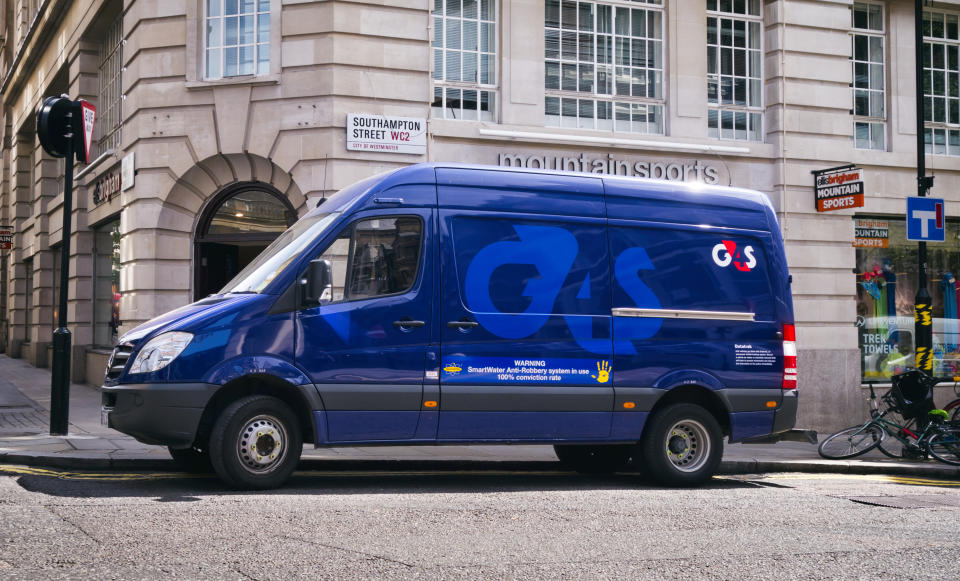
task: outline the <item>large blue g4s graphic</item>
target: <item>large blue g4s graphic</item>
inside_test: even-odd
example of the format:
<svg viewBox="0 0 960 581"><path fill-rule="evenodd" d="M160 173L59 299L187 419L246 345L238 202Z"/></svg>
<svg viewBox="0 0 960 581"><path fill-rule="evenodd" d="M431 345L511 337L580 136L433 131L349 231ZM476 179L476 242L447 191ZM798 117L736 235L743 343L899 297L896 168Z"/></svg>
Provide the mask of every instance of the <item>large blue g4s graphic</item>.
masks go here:
<svg viewBox="0 0 960 581"><path fill-rule="evenodd" d="M476 254L466 273L465 292L468 304L480 323L490 332L502 338L515 339L526 337L536 332L547 322L553 310L553 305L578 252L578 244L576 238L564 228L544 226L513 225L520 241L501 241L486 246ZM541 277L529 281L521 295L532 299L524 314L531 315L522 317L503 317L494 304L489 292L489 282L496 268L509 264L527 264L535 266Z"/></svg>
<svg viewBox="0 0 960 581"><path fill-rule="evenodd" d="M465 276L465 296L468 306L485 329L501 338L516 339L527 337L537 332L553 314L555 302L578 255L579 247L576 237L564 228L551 226L512 225L520 241L499 241L483 247L471 261ZM600 355L610 355L612 351L625 354L637 353L631 341L652 337L660 328L661 320L656 318L614 319L614 341L594 338L592 317L565 315L564 319L576 342L587 351ZM522 316L505 316L495 305L490 295L490 280L496 270L504 265L533 265L541 277L529 281L521 294L531 300ZM616 259L614 269L615 280L639 308L659 308L661 304L658 298L639 276L640 270L653 270L654 266L643 247L626 248ZM577 298L590 298L590 279L587 273Z"/></svg>

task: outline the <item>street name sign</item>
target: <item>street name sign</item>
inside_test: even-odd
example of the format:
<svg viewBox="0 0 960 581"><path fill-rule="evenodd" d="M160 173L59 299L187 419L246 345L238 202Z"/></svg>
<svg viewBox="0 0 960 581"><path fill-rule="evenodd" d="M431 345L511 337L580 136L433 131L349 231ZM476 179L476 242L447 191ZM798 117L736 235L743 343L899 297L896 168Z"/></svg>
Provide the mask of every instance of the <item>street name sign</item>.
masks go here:
<svg viewBox="0 0 960 581"><path fill-rule="evenodd" d="M426 119L375 115L354 113L347 116L347 150L424 155L426 152Z"/></svg>

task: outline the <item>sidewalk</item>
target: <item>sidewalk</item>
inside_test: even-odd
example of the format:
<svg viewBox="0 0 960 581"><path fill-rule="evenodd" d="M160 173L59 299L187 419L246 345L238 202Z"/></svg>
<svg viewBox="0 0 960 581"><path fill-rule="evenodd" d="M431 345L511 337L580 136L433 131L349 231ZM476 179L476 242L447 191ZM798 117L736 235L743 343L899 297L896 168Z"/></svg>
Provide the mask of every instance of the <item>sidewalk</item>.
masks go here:
<svg viewBox="0 0 960 581"><path fill-rule="evenodd" d="M36 465L77 470L174 470L175 466L165 447L146 445L100 424L100 394L96 388L80 384L72 384L69 434L64 437L49 436L50 370L32 367L24 361L0 354L0 463ZM776 444L726 444L720 473L745 474L779 472L815 472L912 475L939 478L960 479L960 467L949 466L932 460L921 462L890 459L875 451L851 460L835 461L821 459L814 444L783 442ZM313 470L348 462L367 461L402 462L409 467L410 463L452 462L471 466L476 469L519 466L553 469L557 461L550 446L515 445L507 446L431 446L332 448L315 449L308 445L304 448L302 465Z"/></svg>

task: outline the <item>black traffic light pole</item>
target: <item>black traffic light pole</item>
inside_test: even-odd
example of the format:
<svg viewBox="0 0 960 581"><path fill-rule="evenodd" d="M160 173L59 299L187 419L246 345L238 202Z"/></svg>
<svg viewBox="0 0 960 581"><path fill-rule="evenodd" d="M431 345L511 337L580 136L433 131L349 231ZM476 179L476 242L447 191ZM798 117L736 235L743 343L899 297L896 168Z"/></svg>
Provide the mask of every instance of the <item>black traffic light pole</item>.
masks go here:
<svg viewBox="0 0 960 581"><path fill-rule="evenodd" d="M68 431L71 357L71 334L67 326L67 299L69 280L69 266L72 220L72 198L74 163L74 139L73 116L76 113L72 110L66 114L68 131L66 139L63 211L63 221L61 246L60 286L58 308L58 327L53 334L53 349L50 424L50 435L66 436Z"/></svg>
<svg viewBox="0 0 960 581"><path fill-rule="evenodd" d="M69 409L71 349L71 334L67 326L67 314L71 241L72 202L74 170L74 155L83 154L77 161L88 162L88 138L92 134L96 111L94 107L82 100L72 101L66 96L45 98L37 113L37 135L44 150L53 157L65 159L63 211L63 223L61 239L61 269L57 328L53 334L53 353L51 387L50 435L67 436Z"/></svg>
<svg viewBox="0 0 960 581"><path fill-rule="evenodd" d="M918 245L918 288L915 298L915 362L917 368L932 374L933 369L932 336L932 300L927 288L927 253L926 242L920 241ZM922 28L923 10L923 0L915 0L915 43L917 163L918 197L925 197L933 182L933 177L925 176L925 133L924 129L925 117L924 109L925 103L923 81L923 32Z"/></svg>

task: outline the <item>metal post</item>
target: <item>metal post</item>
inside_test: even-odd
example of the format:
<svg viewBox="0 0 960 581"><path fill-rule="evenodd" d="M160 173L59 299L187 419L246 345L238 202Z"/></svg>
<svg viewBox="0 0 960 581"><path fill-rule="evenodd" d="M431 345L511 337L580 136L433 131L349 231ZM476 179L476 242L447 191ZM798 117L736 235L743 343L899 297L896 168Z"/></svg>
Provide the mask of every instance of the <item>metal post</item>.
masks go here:
<svg viewBox="0 0 960 581"><path fill-rule="evenodd" d="M73 176L74 160L74 140L72 120L73 112L67 113L68 129L65 162L63 212L63 224L61 242L61 257L60 288L58 310L58 326L53 335L53 349L50 424L50 435L65 436L68 431L71 357L71 334L67 326L67 300L69 280L69 267L71 232Z"/></svg>
<svg viewBox="0 0 960 581"><path fill-rule="evenodd" d="M932 344L932 312L931 297L927 288L927 253L926 242L920 241L918 245L918 288L915 298L915 362L918 369L931 373L933 369ZM925 116L924 109L925 103L923 81L924 70L923 65L923 0L915 0L915 44L917 163L918 196L925 197L932 181L925 176Z"/></svg>

